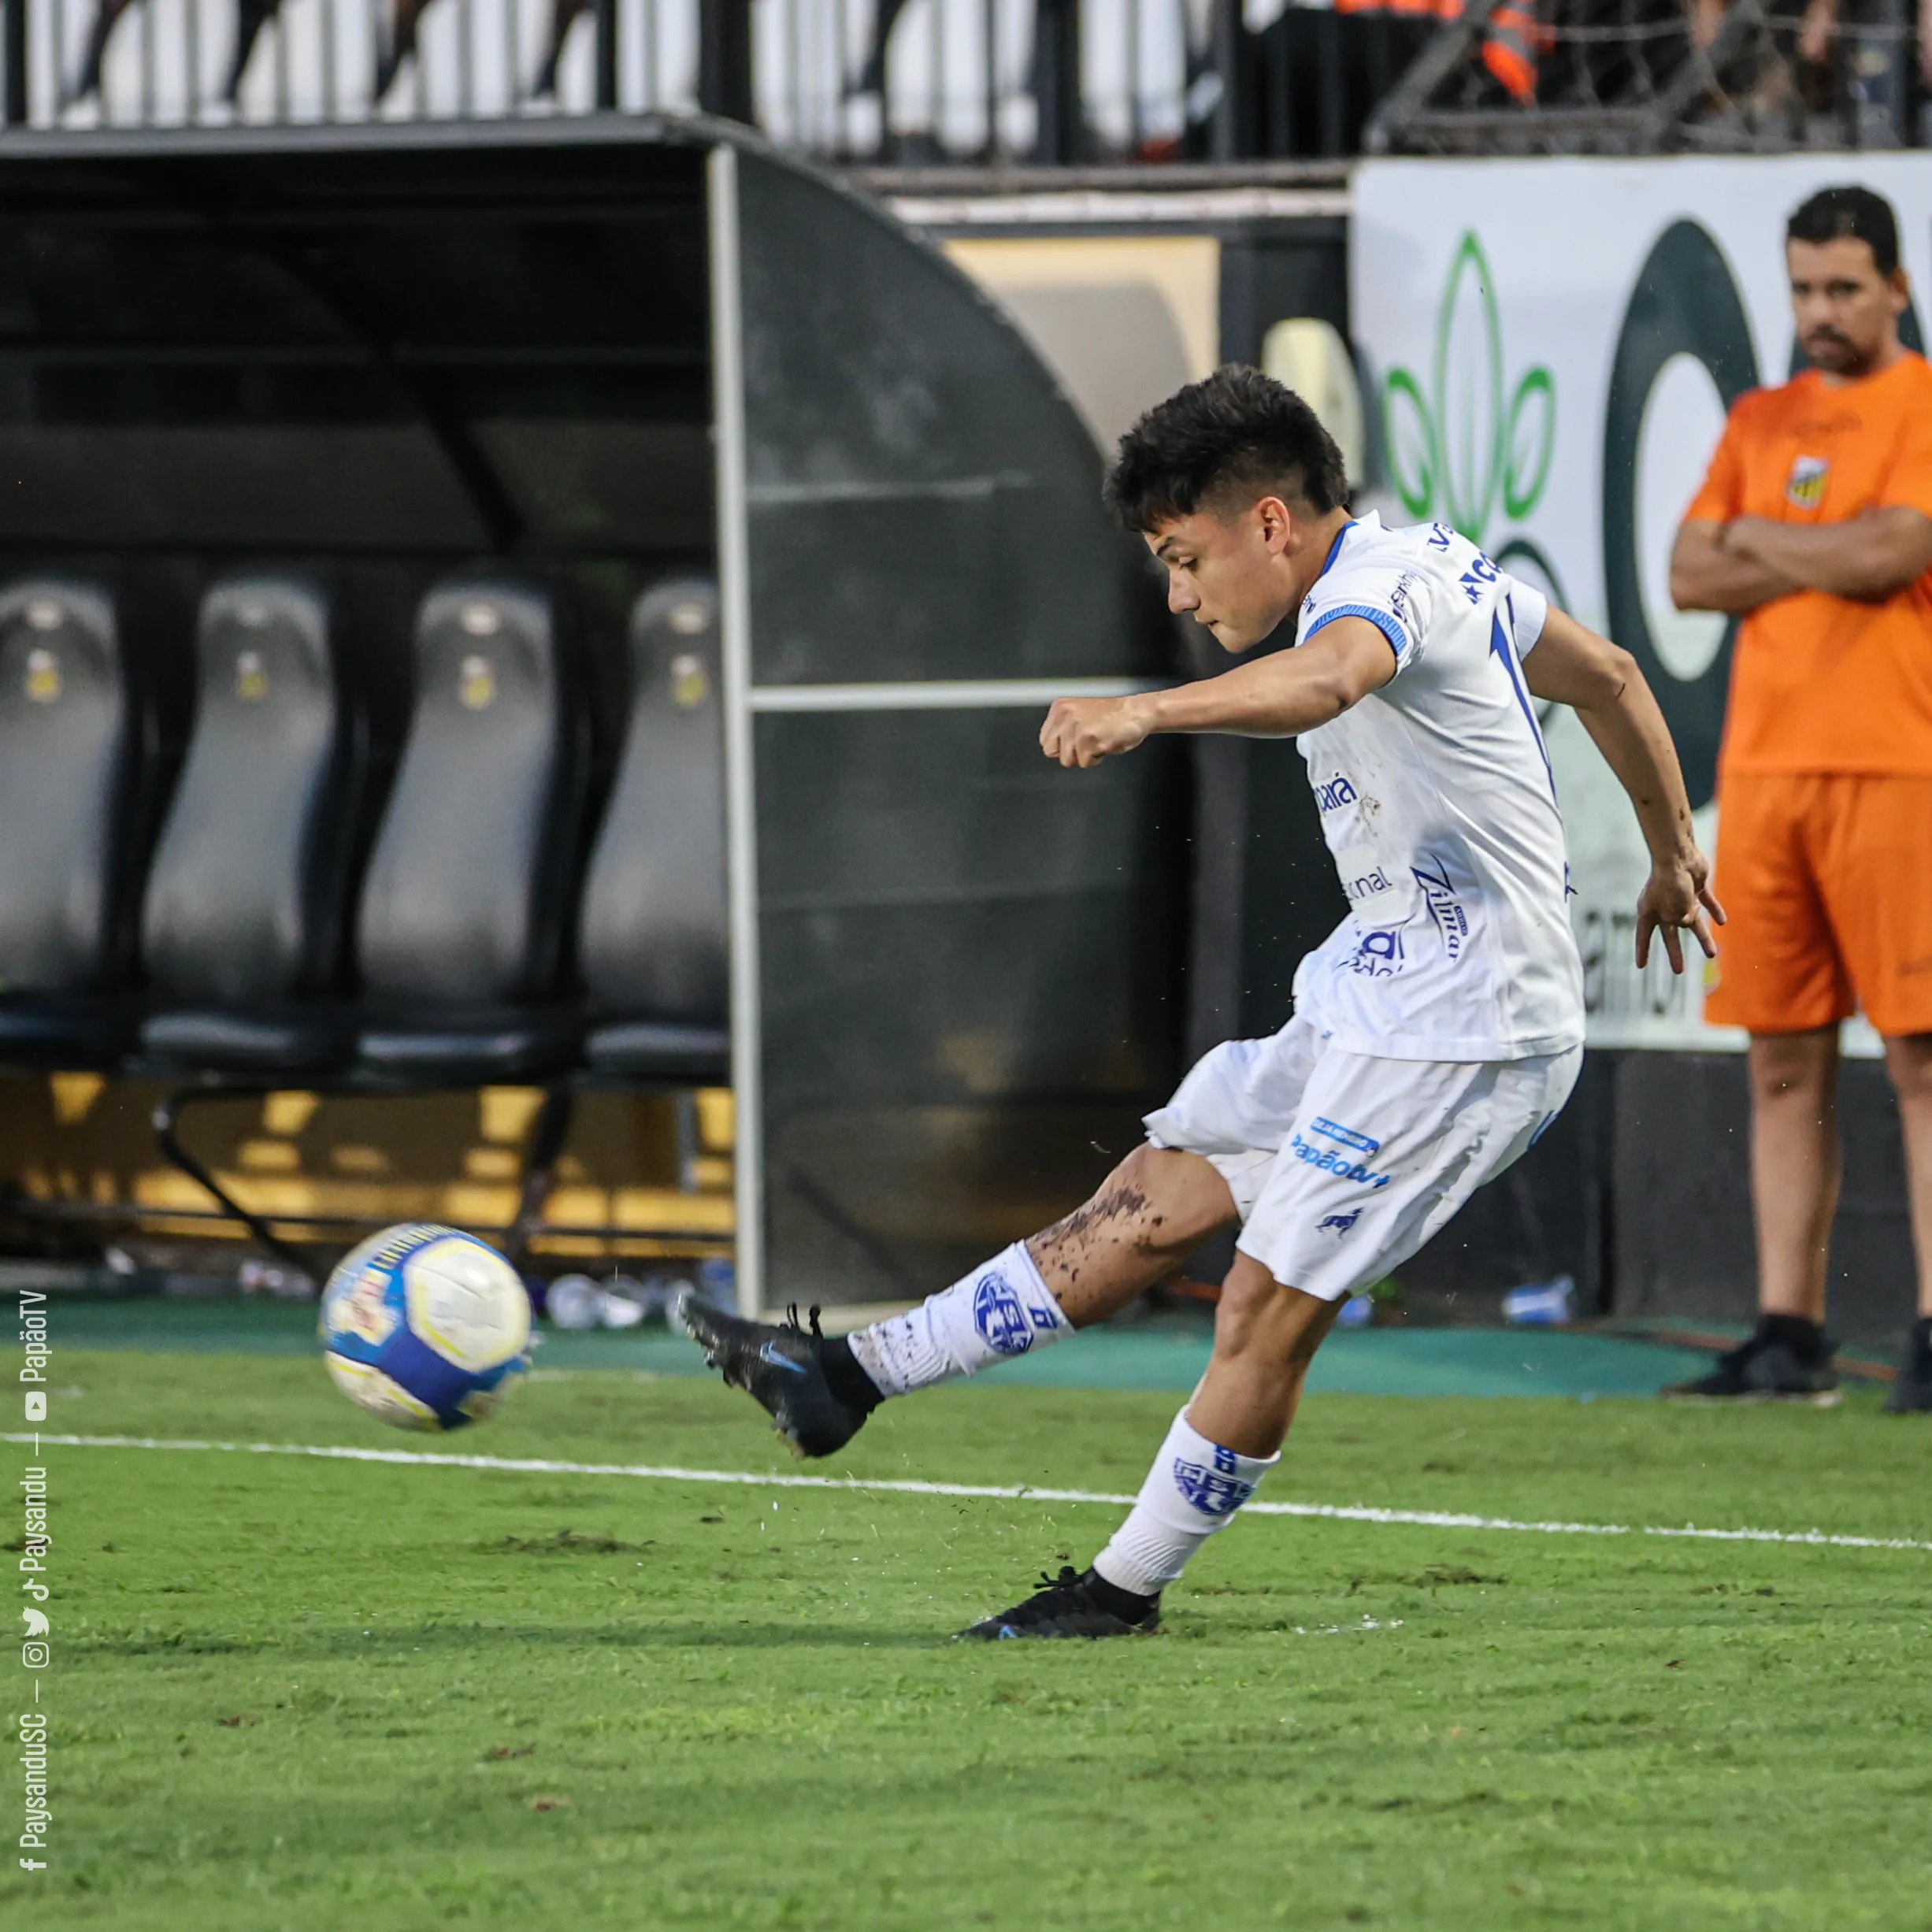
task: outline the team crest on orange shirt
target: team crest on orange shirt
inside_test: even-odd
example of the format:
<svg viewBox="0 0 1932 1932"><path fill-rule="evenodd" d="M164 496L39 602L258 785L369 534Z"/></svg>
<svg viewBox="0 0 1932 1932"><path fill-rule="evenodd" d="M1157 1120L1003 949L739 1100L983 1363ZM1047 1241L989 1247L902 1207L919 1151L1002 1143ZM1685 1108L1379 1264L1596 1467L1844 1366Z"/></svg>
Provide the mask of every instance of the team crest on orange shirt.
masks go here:
<svg viewBox="0 0 1932 1932"><path fill-rule="evenodd" d="M1793 506L1804 510L1816 510L1822 501L1829 464L1826 458L1801 455L1796 458L1786 488L1787 499Z"/></svg>

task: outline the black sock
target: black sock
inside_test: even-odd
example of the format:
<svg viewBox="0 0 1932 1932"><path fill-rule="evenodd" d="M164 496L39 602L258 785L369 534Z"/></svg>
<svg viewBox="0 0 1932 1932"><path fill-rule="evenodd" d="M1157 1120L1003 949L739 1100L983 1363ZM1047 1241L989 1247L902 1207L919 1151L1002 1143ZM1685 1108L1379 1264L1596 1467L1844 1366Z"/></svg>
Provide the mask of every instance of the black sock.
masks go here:
<svg viewBox="0 0 1932 1932"><path fill-rule="evenodd" d="M1159 1593L1143 1596L1111 1583L1096 1570L1090 1568L1084 1579L1088 1596L1099 1607L1125 1622L1133 1623L1141 1621L1159 1601Z"/></svg>
<svg viewBox="0 0 1932 1932"><path fill-rule="evenodd" d="M1915 1320L1912 1328L1908 1345L1908 1361L1916 1372L1922 1374L1932 1368L1932 1317L1921 1316Z"/></svg>
<svg viewBox="0 0 1932 1932"><path fill-rule="evenodd" d="M886 1399L859 1363L845 1337L825 1339L820 1349L820 1362L832 1392L844 1405L868 1414Z"/></svg>
<svg viewBox="0 0 1932 1932"><path fill-rule="evenodd" d="M1831 1352L1821 1325L1801 1316L1767 1314L1760 1316L1757 1334L1765 1341L1785 1344L1804 1363L1816 1365Z"/></svg>

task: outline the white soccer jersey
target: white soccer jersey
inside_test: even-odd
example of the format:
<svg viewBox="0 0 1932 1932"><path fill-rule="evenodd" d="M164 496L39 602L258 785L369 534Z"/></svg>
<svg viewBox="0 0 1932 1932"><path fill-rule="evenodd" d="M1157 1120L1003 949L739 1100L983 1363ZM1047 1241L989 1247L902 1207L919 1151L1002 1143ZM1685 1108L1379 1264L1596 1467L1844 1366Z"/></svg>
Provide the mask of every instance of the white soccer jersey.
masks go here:
<svg viewBox="0 0 1932 1932"><path fill-rule="evenodd" d="M1500 572L1471 542L1441 524L1389 530L1372 514L1345 527L1300 614L1297 647L1339 617L1358 616L1378 626L1396 656L1396 675L1333 722L1299 739L1351 914L1301 965L1295 979L1296 1007L1350 1052L1406 1059L1496 1062L1563 1051L1584 1039L1582 966L1567 913L1567 847L1551 770L1520 662L1540 637L1548 609L1543 594Z"/></svg>

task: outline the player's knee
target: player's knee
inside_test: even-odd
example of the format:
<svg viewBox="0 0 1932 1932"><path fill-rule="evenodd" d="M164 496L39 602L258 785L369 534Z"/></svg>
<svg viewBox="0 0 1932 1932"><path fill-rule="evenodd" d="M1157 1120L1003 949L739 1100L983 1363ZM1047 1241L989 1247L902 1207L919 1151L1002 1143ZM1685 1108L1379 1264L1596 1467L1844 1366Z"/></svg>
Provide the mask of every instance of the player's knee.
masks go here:
<svg viewBox="0 0 1932 1932"><path fill-rule="evenodd" d="M1144 1193L1159 1188L1162 1165L1161 1156L1167 1151L1144 1142L1136 1146L1110 1174L1100 1192L1133 1192Z"/></svg>
<svg viewBox="0 0 1932 1932"><path fill-rule="evenodd" d="M1275 1279L1264 1266L1242 1254L1225 1281L1217 1315L1215 1351L1221 1355L1239 1353L1259 1347L1289 1366L1306 1366L1333 1322L1335 1305Z"/></svg>
<svg viewBox="0 0 1932 1932"><path fill-rule="evenodd" d="M1151 1255L1187 1252L1233 1217L1233 1201L1220 1175L1202 1156L1181 1150L1159 1148L1144 1144L1134 1149L1109 1178L1099 1197L1126 1227L1134 1245Z"/></svg>
<svg viewBox="0 0 1932 1932"><path fill-rule="evenodd" d="M1224 1281L1218 1307L1218 1340L1221 1329L1238 1335L1251 1329L1256 1319L1277 1303L1284 1289L1266 1270L1240 1257Z"/></svg>
<svg viewBox="0 0 1932 1932"><path fill-rule="evenodd" d="M1836 1036L1808 1032L1786 1035L1755 1035L1748 1057L1750 1082L1754 1101L1763 1105L1787 1098L1814 1099L1825 1092L1836 1074Z"/></svg>

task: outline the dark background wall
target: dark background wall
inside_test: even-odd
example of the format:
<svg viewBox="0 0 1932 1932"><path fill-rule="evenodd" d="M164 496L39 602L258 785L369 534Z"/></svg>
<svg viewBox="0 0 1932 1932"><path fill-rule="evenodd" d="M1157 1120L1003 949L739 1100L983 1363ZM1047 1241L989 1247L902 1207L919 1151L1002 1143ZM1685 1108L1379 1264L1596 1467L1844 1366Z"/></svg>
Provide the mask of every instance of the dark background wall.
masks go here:
<svg viewBox="0 0 1932 1932"><path fill-rule="evenodd" d="M1508 1287L1568 1272L1578 1282L1584 1308L1621 1315L1719 1323L1748 1322L1754 1315L1756 1252L1749 1194L1748 1096L1745 1057L1736 1053L1590 1052L1575 1095L1551 1131L1510 1174L1480 1192L1450 1228L1400 1273L1409 1296L1428 1312L1490 1315ZM1828 1287L1829 1326L1841 1338L1896 1347L1914 1316L1915 1282L1898 1117L1882 1065L1863 1059L1845 1063L1839 1092L1845 1178L1833 1237Z"/></svg>
<svg viewBox="0 0 1932 1932"><path fill-rule="evenodd" d="M1139 1117L1170 1092L1181 1067L1181 946L1189 812L1185 747L1173 741L1089 773L1066 773L1041 757L1034 706L765 714L755 730L769 1303L910 1300L1074 1207L1137 1139ZM1174 641L1144 555L1100 502L1101 459L1085 427L1024 339L958 269L861 202L764 158L745 156L740 176L754 682L765 685L1170 675Z"/></svg>
<svg viewBox="0 0 1932 1932"><path fill-rule="evenodd" d="M1311 316L1328 321L1346 337L1348 328L1346 220L1340 216L1306 216L1231 228L1221 234L1220 347L1224 360L1257 362L1266 329L1283 318Z"/></svg>
<svg viewBox="0 0 1932 1932"><path fill-rule="evenodd" d="M1734 1317L1752 1298L1753 1240L1749 1211L1745 1069L1741 1055L1630 1053L1616 1057L1616 1129L1611 1169L1619 1308L1634 1313ZM1883 1066L1862 1059L1845 1063L1840 1085L1840 1118L1845 1146L1844 1187L1834 1233L1828 1294L1831 1328L1842 1336L1881 1340L1899 1337L1913 1318L1914 1277L1900 1127Z"/></svg>

